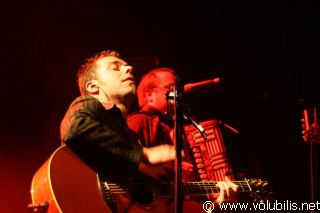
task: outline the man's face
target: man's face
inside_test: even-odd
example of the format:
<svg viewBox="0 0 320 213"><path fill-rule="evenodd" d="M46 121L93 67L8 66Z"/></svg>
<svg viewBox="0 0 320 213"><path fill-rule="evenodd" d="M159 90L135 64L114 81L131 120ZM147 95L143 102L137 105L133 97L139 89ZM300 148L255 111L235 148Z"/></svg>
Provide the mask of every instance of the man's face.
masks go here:
<svg viewBox="0 0 320 213"><path fill-rule="evenodd" d="M152 103L148 103L151 105L154 107L155 107L164 112L166 111L167 101L166 96L166 92L171 91L171 86L175 84L175 79L174 75L168 72L159 72L161 73L157 73L158 80L158 87L152 89L152 94L153 100L152 98ZM173 110L173 106L169 101L168 108L169 112Z"/></svg>
<svg viewBox="0 0 320 213"><path fill-rule="evenodd" d="M130 66L123 60L113 56L108 56L98 60L96 63L96 69L98 84L99 82L100 94L105 93L102 95L107 95L110 100L114 102L123 101L132 101L136 94L136 85L135 80L133 76L133 70L131 66Z"/></svg>

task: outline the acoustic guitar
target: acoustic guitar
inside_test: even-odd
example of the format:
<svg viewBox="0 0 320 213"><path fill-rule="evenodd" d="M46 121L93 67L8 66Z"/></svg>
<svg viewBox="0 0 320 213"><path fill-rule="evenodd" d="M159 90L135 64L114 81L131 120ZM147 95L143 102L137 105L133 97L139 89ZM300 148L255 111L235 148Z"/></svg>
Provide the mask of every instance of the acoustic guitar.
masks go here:
<svg viewBox="0 0 320 213"><path fill-rule="evenodd" d="M118 212L139 213L143 212L160 213L167 212L168 200L173 198L174 194L174 182L163 182L164 170L158 169L162 167L146 167L141 176L134 178L126 183L119 183L109 182L106 177L102 177L85 164L73 151L66 146L60 146L39 169L35 174L32 180L31 189L32 206L40 206L45 212L52 213L85 213L89 212L100 213L104 212L109 213ZM216 186L217 182L211 181L209 182L185 182L182 187L184 195L204 195L219 192L219 188ZM233 182L239 186L239 192L269 193L268 181L257 180L244 180Z"/></svg>

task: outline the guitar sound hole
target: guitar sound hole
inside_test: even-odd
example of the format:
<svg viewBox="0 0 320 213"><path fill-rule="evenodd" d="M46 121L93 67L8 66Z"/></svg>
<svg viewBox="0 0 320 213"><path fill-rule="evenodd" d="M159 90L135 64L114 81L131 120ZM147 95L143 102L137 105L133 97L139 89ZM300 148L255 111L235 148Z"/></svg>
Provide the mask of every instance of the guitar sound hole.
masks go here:
<svg viewBox="0 0 320 213"><path fill-rule="evenodd" d="M153 194L152 190L148 189L146 189L142 184L141 187L139 187L137 191L131 192L131 196L133 201L143 205L147 205L152 203L154 198L153 199Z"/></svg>

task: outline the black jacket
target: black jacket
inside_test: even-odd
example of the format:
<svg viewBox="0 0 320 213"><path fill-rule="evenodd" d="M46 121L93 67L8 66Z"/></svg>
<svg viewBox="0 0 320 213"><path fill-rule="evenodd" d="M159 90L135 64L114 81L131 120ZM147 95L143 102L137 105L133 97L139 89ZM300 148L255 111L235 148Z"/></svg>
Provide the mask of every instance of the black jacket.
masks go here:
<svg viewBox="0 0 320 213"><path fill-rule="evenodd" d="M121 113L120 109L115 106L111 109L107 109L96 99L90 96L80 96L72 102L61 123L60 131L62 144L65 144L69 147L83 160L98 173L110 179L127 178L134 174L138 167L142 156L142 148L139 144L137 139L134 135L133 131L129 129Z"/></svg>

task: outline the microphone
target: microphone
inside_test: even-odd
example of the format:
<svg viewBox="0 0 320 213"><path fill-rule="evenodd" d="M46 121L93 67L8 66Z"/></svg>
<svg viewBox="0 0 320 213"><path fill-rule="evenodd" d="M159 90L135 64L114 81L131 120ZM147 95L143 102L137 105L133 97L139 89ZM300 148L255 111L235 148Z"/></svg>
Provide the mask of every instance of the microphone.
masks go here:
<svg viewBox="0 0 320 213"><path fill-rule="evenodd" d="M216 85L221 83L222 79L220 78L213 78L215 79L200 81L202 82L193 83L189 83L184 85L184 91L185 93L192 92L196 90L212 86L212 85Z"/></svg>

